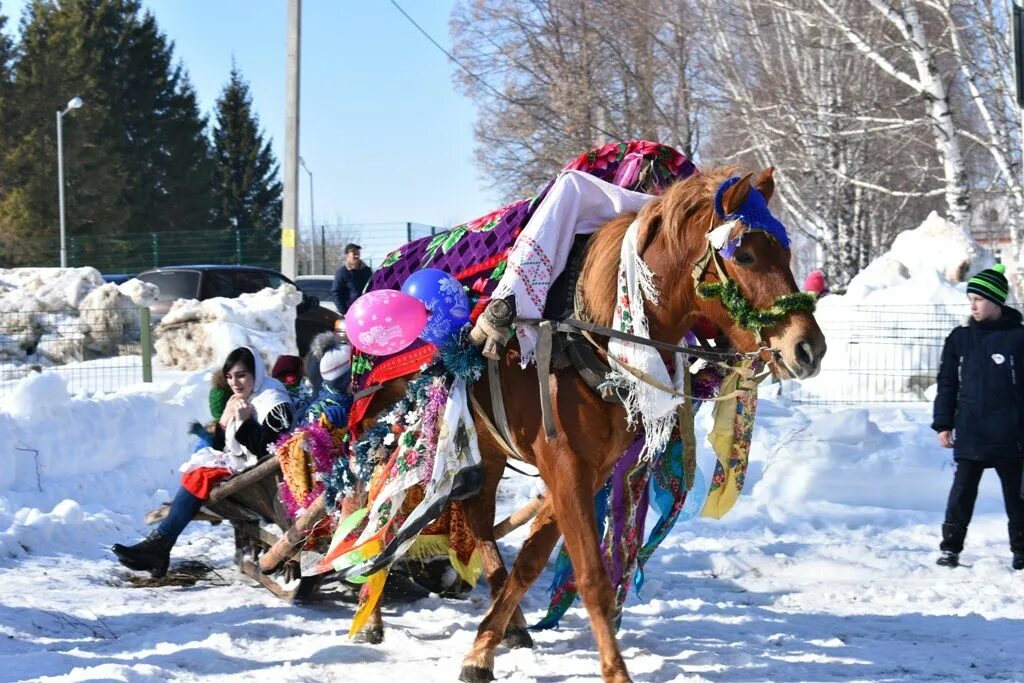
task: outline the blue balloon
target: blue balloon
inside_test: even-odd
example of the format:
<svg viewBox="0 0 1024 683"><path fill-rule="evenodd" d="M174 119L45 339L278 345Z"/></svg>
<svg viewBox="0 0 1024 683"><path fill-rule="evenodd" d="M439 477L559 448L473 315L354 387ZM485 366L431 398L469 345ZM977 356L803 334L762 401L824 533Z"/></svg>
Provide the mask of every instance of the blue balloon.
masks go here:
<svg viewBox="0 0 1024 683"><path fill-rule="evenodd" d="M416 271L408 277L402 287L401 291L417 299L423 303L429 314L427 324L420 336L423 340L436 345L443 345L469 321L470 312L468 295L455 277L442 270L430 268Z"/></svg>

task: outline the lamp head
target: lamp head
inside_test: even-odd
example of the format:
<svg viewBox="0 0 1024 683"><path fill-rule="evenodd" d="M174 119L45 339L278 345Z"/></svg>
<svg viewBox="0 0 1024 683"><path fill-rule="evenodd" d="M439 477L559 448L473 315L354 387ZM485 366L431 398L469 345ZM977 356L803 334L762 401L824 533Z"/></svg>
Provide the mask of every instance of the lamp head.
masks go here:
<svg viewBox="0 0 1024 683"><path fill-rule="evenodd" d="M81 97L76 96L70 100L67 104L67 108L68 110L81 108L83 105L83 101Z"/></svg>

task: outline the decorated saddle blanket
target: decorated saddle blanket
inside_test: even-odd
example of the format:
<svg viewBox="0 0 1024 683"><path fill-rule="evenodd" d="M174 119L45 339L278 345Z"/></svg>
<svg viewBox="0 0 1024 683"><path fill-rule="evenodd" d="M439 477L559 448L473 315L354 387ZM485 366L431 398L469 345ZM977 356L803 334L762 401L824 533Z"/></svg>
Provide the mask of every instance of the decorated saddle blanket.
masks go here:
<svg viewBox="0 0 1024 683"><path fill-rule="evenodd" d="M517 201L491 213L441 233L410 242L389 255L371 279L367 290L399 289L410 274L421 268L437 268L452 274L469 290L472 322L481 314L505 273L510 252L537 208L555 183L555 178L534 197ZM629 141L610 144L583 154L565 167L564 171L579 171L626 189L652 195L660 194L668 185L697 171L692 162L671 147L647 141ZM418 341L401 352L388 356L372 356L357 352L353 360L353 387L355 394L367 387L416 372L434 356L436 349L429 343ZM372 396L356 400L350 416L350 431L356 437ZM546 256L539 251L535 257L542 262Z"/></svg>

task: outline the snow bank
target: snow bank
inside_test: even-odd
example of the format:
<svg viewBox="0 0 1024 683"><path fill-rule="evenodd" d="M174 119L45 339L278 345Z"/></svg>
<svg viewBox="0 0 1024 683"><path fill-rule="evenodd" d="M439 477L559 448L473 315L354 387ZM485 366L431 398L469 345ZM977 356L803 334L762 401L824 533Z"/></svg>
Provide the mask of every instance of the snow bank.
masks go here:
<svg viewBox="0 0 1024 683"><path fill-rule="evenodd" d="M897 236L890 251L877 258L851 281L845 295L828 295L820 300L815 317L825 333L828 348L819 377L803 382L800 387L801 395L809 397L852 396L865 392L882 400L917 400L934 380L937 371L942 339L956 326L964 322L969 311L965 280L971 275L994 264L993 257L962 230L951 225L933 212L918 228L906 231Z"/></svg>
<svg viewBox="0 0 1024 683"><path fill-rule="evenodd" d="M0 558L17 557L27 552L96 554L101 539L127 524L136 527L144 513L162 503L178 484L178 467L191 450L195 438L187 433L190 421L208 419L208 373L196 373L179 384L142 385L114 394L90 398L70 396L65 379L56 373L34 374L18 384L0 403L0 499Z"/></svg>
<svg viewBox="0 0 1024 683"><path fill-rule="evenodd" d="M295 327L296 309L303 296L293 285L285 283L276 289L267 288L253 294L244 294L235 299L216 298L203 301L191 300L177 300L155 330L157 361L164 366L187 370L201 369L220 362L231 350L244 345L259 349L270 362L284 354L297 355Z"/></svg>
<svg viewBox="0 0 1024 683"><path fill-rule="evenodd" d="M0 359L5 380L27 374L31 365L50 366L117 355L121 346L139 340L139 317L135 309L149 304L156 296L156 286L134 280L118 285L104 282L99 272L91 267L76 268L36 268L0 269Z"/></svg>
<svg viewBox="0 0 1024 683"><path fill-rule="evenodd" d="M962 303L965 290L956 284L965 282L971 274L994 265L995 261L991 254L971 238L963 229L953 226L933 211L919 227L898 234L889 251L870 264L850 282L844 300L861 304L924 303Z"/></svg>
<svg viewBox="0 0 1024 683"><path fill-rule="evenodd" d="M978 671L988 678L1014 680L1019 668L1021 585L1009 568L999 480L991 472L983 478L964 568L953 572L934 565L945 497L951 480L951 452L939 448L928 424L930 407L922 402L905 407L833 408L766 398L760 401L745 489L735 507L722 521L699 518L680 523L647 565L642 599L629 596L620 636L636 681L733 678L748 680L883 680L972 679ZM168 382L88 398L72 396L58 374L33 375L0 402L0 583L6 587L0 606L0 662L13 680L151 679L217 680L238 675L237 661L247 662L244 680L319 681L339 666L364 679L399 670L427 682L452 680L488 599L482 584L468 601L429 599L387 612L388 636L373 652L344 638L352 608L340 605L329 615L282 603L231 568L234 547L230 527L192 524L173 551L172 563L201 558L218 569L196 587L131 590L109 550L111 543L135 541L145 533L144 514L170 498L179 481L178 467L194 446L187 423L207 416L208 373L199 372ZM537 633L538 651L499 652L498 668L516 680L558 679L569 661L577 672L598 671L587 613L577 605L567 615L560 630ZM512 474L501 483L499 517L519 508L533 492L537 480ZM527 619L534 624L546 609L550 568L522 600ZM698 444L704 452L712 417L706 406L696 421ZM949 660L950 638L986 656ZM525 527L505 542L510 555L528 532Z"/></svg>

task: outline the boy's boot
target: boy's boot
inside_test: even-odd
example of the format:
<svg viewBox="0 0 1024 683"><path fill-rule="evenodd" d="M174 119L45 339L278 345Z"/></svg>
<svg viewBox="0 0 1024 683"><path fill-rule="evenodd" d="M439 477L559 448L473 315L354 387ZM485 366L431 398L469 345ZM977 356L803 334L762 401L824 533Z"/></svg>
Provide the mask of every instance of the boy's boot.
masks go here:
<svg viewBox="0 0 1024 683"><path fill-rule="evenodd" d="M941 555L935 563L941 566L951 567L955 567L959 566L959 555L962 550L966 534L966 528L951 524L942 524L942 541L940 544Z"/></svg>
<svg viewBox="0 0 1024 683"><path fill-rule="evenodd" d="M1014 527L1010 526L1009 531L1010 547L1012 554L1012 568L1015 570L1024 570L1024 528Z"/></svg>

